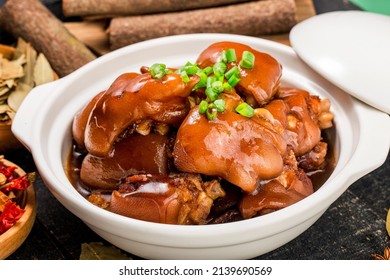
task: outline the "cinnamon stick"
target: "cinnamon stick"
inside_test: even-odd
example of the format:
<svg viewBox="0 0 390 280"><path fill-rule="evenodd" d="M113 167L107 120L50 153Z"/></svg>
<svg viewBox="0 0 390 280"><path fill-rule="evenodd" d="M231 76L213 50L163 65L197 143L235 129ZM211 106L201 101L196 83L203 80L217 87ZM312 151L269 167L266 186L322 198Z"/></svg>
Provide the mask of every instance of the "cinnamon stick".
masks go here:
<svg viewBox="0 0 390 280"><path fill-rule="evenodd" d="M121 17L112 19L109 27L109 37L111 49L116 49L134 43L154 38L180 34L195 33L226 33L246 35L260 35L280 33L289 31L296 22L296 8L294 0L265 0L220 7L181 12L139 16Z"/></svg>
<svg viewBox="0 0 390 280"><path fill-rule="evenodd" d="M105 17L132 15L178 11L203 8L252 1L250 0L193 0L189 1L179 0L124 0L120 1L116 0L63 0L62 3L63 14L66 16L82 16Z"/></svg>
<svg viewBox="0 0 390 280"><path fill-rule="evenodd" d="M7 0L0 10L0 26L16 37L21 37L26 41L30 42L37 51L44 54L57 74L62 77L72 72L97 57L83 44L74 37L64 26L61 21L56 18L39 0Z"/></svg>

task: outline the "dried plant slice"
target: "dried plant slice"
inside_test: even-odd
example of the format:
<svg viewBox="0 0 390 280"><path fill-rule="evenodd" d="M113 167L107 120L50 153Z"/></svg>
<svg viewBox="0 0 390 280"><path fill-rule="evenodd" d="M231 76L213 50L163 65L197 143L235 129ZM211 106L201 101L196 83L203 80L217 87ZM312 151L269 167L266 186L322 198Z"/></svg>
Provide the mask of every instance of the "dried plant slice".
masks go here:
<svg viewBox="0 0 390 280"><path fill-rule="evenodd" d="M6 80L8 79L19 78L23 76L24 74L23 66L22 65L26 62L25 57L23 54L21 57L16 60L9 61L9 60L2 58L0 60L0 68L2 69L0 75L1 73L0 79Z"/></svg>
<svg viewBox="0 0 390 280"><path fill-rule="evenodd" d="M17 111L24 99L30 91L32 88L32 86L27 85L23 83L19 83L15 90L11 92L7 100L8 102L9 107L15 111Z"/></svg>
<svg viewBox="0 0 390 280"><path fill-rule="evenodd" d="M5 85L7 85L8 88L12 88L15 84L15 82L16 84L15 79L9 79L4 81Z"/></svg>
<svg viewBox="0 0 390 280"><path fill-rule="evenodd" d="M14 52L13 57L15 59L19 58L21 55L26 54L27 42L23 40L23 39L19 37L17 43L17 45Z"/></svg>
<svg viewBox="0 0 390 280"><path fill-rule="evenodd" d="M16 112L12 110L11 111L7 111L7 116L8 114L9 119L13 120L15 118Z"/></svg>
<svg viewBox="0 0 390 280"><path fill-rule="evenodd" d="M48 61L45 56L41 53L40 53L36 61L33 74L34 81L36 86L50 82L54 80L53 70L52 69Z"/></svg>
<svg viewBox="0 0 390 280"><path fill-rule="evenodd" d="M105 246L103 243L99 242L92 242L90 243L85 243L81 244L81 249L80 260L132 260L128 256L124 254L117 248L113 246Z"/></svg>
<svg viewBox="0 0 390 280"><path fill-rule="evenodd" d="M34 85L34 70L37 59L37 53L35 49L28 43L29 44L26 44L25 54L26 58L26 63L24 66L24 75L20 80L20 82L30 86L33 87Z"/></svg>
<svg viewBox="0 0 390 280"><path fill-rule="evenodd" d="M10 114L12 115L12 109L6 104L1 104L0 107L0 121L3 122L7 122L11 119Z"/></svg>
<svg viewBox="0 0 390 280"><path fill-rule="evenodd" d="M9 89L6 85L5 87L0 87L0 96L2 96L9 92L10 88Z"/></svg>
<svg viewBox="0 0 390 280"><path fill-rule="evenodd" d="M13 110L6 104L1 104L0 107L0 114L1 114L8 113L6 112Z"/></svg>

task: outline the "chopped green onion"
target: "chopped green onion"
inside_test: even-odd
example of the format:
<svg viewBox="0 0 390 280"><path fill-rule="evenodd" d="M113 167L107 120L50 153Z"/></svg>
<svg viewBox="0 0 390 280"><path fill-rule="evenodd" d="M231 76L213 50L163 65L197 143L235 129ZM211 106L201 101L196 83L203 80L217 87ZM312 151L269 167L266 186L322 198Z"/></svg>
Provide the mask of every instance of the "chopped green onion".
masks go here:
<svg viewBox="0 0 390 280"><path fill-rule="evenodd" d="M212 121L215 120L216 116L217 118L217 109L215 108L210 108L206 111L206 115L208 119L208 120Z"/></svg>
<svg viewBox="0 0 390 280"><path fill-rule="evenodd" d="M219 92L217 92L214 88L210 87L208 87L205 92L206 96L211 100L209 101L213 101L216 100L219 94Z"/></svg>
<svg viewBox="0 0 390 280"><path fill-rule="evenodd" d="M222 99L218 99L213 102L213 103L218 112L224 112L225 110L225 101Z"/></svg>
<svg viewBox="0 0 390 280"><path fill-rule="evenodd" d="M213 71L215 75L215 76L220 77L220 76L224 76L224 74L227 68L226 64L223 62L218 62L216 63L215 63L213 67Z"/></svg>
<svg viewBox="0 0 390 280"><path fill-rule="evenodd" d="M214 76L209 76L207 79L206 87L209 88L211 88L213 83L216 81L216 77Z"/></svg>
<svg viewBox="0 0 390 280"><path fill-rule="evenodd" d="M237 60L235 49L231 48L232 49L225 50L221 53L222 61L229 63L234 62L238 61Z"/></svg>
<svg viewBox="0 0 390 280"><path fill-rule="evenodd" d="M166 75L166 66L165 64L155 63L150 67L148 71L150 72L153 78L159 79Z"/></svg>
<svg viewBox="0 0 390 280"><path fill-rule="evenodd" d="M240 104L235 108L236 112L237 112L243 116L248 117L252 117L254 114L254 109L248 104L244 102Z"/></svg>
<svg viewBox="0 0 390 280"><path fill-rule="evenodd" d="M232 75L228 80L229 85L233 87L237 85L241 79L236 75Z"/></svg>
<svg viewBox="0 0 390 280"><path fill-rule="evenodd" d="M206 112L208 108L208 104L206 100L202 100L199 105L199 112L202 114L206 113Z"/></svg>
<svg viewBox="0 0 390 280"><path fill-rule="evenodd" d="M202 71L200 70L195 74L198 75L200 77L200 81L194 86L192 90L194 91L195 90L199 88L206 87L207 83L207 78L208 78L206 74Z"/></svg>
<svg viewBox="0 0 390 280"><path fill-rule="evenodd" d="M255 58L254 54L248 51L244 51L242 55L242 58L240 62L240 66L247 69L253 69L254 65Z"/></svg>
<svg viewBox="0 0 390 280"><path fill-rule="evenodd" d="M213 71L213 67L209 66L205 68L204 67L203 71L208 77Z"/></svg>
<svg viewBox="0 0 390 280"><path fill-rule="evenodd" d="M187 83L190 82L190 79L188 75L185 71L182 71L180 74L183 81L183 82Z"/></svg>
<svg viewBox="0 0 390 280"><path fill-rule="evenodd" d="M229 92L233 91L232 90L232 86L227 82L224 82L223 85L223 89Z"/></svg>
<svg viewBox="0 0 390 280"><path fill-rule="evenodd" d="M225 74L226 79L228 79L232 77L234 75L236 75L238 78L240 73L238 68L239 67L235 66L233 67L228 71Z"/></svg>
<svg viewBox="0 0 390 280"><path fill-rule="evenodd" d="M191 62L187 62L185 66L181 67L181 69L185 71L188 75L192 75L196 74L199 69L199 68L196 63L194 64L189 63Z"/></svg>
<svg viewBox="0 0 390 280"><path fill-rule="evenodd" d="M223 83L220 81L216 81L212 83L211 87L212 87L214 91L219 93L223 92Z"/></svg>

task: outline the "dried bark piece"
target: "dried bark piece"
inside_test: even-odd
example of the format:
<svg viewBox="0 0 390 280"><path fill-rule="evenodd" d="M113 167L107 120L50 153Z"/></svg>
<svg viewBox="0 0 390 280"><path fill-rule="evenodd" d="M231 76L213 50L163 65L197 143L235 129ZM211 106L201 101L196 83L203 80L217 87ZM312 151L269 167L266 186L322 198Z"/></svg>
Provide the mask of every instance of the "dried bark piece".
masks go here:
<svg viewBox="0 0 390 280"><path fill-rule="evenodd" d="M207 0L209 1L199 0L186 1L180 0L161 0L157 1L153 0L136 0L118 1L110 0L106 1L98 0L62 0L63 15L68 16L91 16L110 17L114 15L131 15L155 13L178 11L218 6L236 3L248 2L252 0Z"/></svg>
<svg viewBox="0 0 390 280"><path fill-rule="evenodd" d="M26 63L24 66L24 76L18 82L23 83L32 87L34 86L34 82L33 75L35 65L37 58L37 53L35 49L28 43L26 43L22 40L18 40L18 45L19 47L19 43L23 47L19 49L17 46L17 50L24 51L22 55L26 57Z"/></svg>
<svg viewBox="0 0 390 280"><path fill-rule="evenodd" d="M61 21L56 18L40 1L36 0L25 1L15 0L7 0L0 10L0 26L16 37L21 37L32 44L32 45L38 52L42 52L46 56L54 70L61 77L67 75L95 58L94 54L65 28Z"/></svg>
<svg viewBox="0 0 390 280"><path fill-rule="evenodd" d="M137 42L159 37L170 35L194 33L227 33L247 35L259 35L285 32L289 31L296 22L296 8L294 0L265 0L214 8L204 9L182 12L139 16L123 17L112 19L109 28L110 49L116 49Z"/></svg>

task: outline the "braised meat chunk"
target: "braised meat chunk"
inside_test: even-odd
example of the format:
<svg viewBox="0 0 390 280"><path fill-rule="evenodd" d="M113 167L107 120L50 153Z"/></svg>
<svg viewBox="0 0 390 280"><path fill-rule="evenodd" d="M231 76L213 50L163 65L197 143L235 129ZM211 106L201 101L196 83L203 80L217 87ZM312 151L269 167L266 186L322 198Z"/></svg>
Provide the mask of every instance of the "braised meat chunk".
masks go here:
<svg viewBox="0 0 390 280"><path fill-rule="evenodd" d="M261 180L265 180L273 178L279 175L283 168L283 158L286 148L286 144L284 140L280 135L253 121L234 112L227 112L220 114L216 120L212 121L208 121L204 115L199 114L199 109L195 106L189 114L180 127L178 131L174 148L174 164L179 171L205 174L215 176L219 176L239 187L246 192L252 192Z"/></svg>
<svg viewBox="0 0 390 280"><path fill-rule="evenodd" d="M199 175L191 174L176 174L178 175L164 176L139 175L128 177L123 184L119 185L118 190L112 193L109 209L113 212L129 217L147 221L171 224L206 224L208 216L214 200L225 195L225 193L217 180L203 182Z"/></svg>
<svg viewBox="0 0 390 280"><path fill-rule="evenodd" d="M235 49L236 58L235 62L228 63L228 70L235 66L237 66L239 70L241 79L236 87L237 92L248 99L247 102L253 105L264 105L270 100L277 91L279 87L282 74L282 67L277 60L270 55L253 49L246 45L233 42L217 42L219 43L212 44L199 55L197 62L201 68L212 66L216 63L221 60L221 54L223 50ZM239 63L242 59L244 51L252 53L255 61L254 68L250 69L243 67Z"/></svg>
<svg viewBox="0 0 390 280"><path fill-rule="evenodd" d="M89 115L88 121L85 128L84 139L84 143L88 152L96 156L107 156L111 151L115 140L130 126L138 121L145 119L149 119L169 125L179 126L181 122L185 117L189 109L189 105L186 101L191 92L191 89L198 80L197 76L191 77L191 81L186 83L181 79L180 75L174 73L166 75L160 79L155 79L148 73L127 79L126 77L117 79L97 102Z"/></svg>

